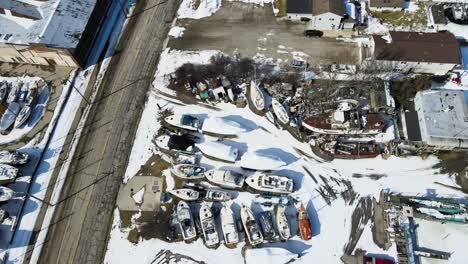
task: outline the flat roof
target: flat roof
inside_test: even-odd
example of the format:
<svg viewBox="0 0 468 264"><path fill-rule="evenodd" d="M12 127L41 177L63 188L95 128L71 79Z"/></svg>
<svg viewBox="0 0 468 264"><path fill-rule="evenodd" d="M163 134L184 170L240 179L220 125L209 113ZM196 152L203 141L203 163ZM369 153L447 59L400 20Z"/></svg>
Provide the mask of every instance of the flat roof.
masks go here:
<svg viewBox="0 0 468 264"><path fill-rule="evenodd" d="M400 61L423 62L437 63L460 64L460 55L459 44L454 35L448 32L427 33L407 32L394 32L390 32L391 41L390 42L378 35L374 35L373 37L375 45L375 57L377 60Z"/></svg>
<svg viewBox="0 0 468 264"><path fill-rule="evenodd" d="M3 5L3 12L0 12L0 43L29 44L47 44L48 46L72 49L76 47L92 13L96 4L97 0L52 0L46 1L24 0L2 0Z"/></svg>
<svg viewBox="0 0 468 264"><path fill-rule="evenodd" d="M421 133L423 140L427 140L427 137L435 137L439 138L468 140L468 118L467 93L463 91L449 90L428 90L426 91L418 92L415 98L415 107L418 114Z"/></svg>

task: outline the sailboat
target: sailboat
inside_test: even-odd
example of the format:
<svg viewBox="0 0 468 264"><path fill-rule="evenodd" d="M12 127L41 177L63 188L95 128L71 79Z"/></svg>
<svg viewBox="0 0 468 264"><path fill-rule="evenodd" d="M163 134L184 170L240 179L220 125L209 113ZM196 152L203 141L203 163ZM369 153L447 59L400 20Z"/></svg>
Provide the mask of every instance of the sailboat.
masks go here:
<svg viewBox="0 0 468 264"><path fill-rule="evenodd" d="M278 205L276 209L276 223L278 230L279 235L281 240L288 240L291 236L290 228L288 222L288 220L285 213L286 207L286 206L279 204Z"/></svg>
<svg viewBox="0 0 468 264"><path fill-rule="evenodd" d="M312 234L310 221L307 215L306 209L305 208L303 204L301 202L300 208L298 214L298 221L300 234L302 239L305 240L309 240L312 238Z"/></svg>
<svg viewBox="0 0 468 264"><path fill-rule="evenodd" d="M256 110L261 111L263 111L265 108L265 97L263 93L256 83L252 80L250 84L250 97L253 104Z"/></svg>
<svg viewBox="0 0 468 264"><path fill-rule="evenodd" d="M289 123L289 119L290 121L289 115L285 108L284 107L277 99L273 98L272 99L272 107L276 117L277 117L278 121L284 125L290 124Z"/></svg>

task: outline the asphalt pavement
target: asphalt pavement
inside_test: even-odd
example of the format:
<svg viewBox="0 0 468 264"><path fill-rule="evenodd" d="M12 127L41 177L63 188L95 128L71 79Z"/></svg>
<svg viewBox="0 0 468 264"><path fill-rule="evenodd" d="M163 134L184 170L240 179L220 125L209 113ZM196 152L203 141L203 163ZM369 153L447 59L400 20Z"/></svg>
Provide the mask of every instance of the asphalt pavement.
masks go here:
<svg viewBox="0 0 468 264"><path fill-rule="evenodd" d="M149 89L164 42L180 1L169 0L140 0L123 33L97 96L86 124L86 128L81 138L61 195L61 202L57 206L40 258L40 263L101 263L104 257L116 199L125 171L134 138Z"/></svg>

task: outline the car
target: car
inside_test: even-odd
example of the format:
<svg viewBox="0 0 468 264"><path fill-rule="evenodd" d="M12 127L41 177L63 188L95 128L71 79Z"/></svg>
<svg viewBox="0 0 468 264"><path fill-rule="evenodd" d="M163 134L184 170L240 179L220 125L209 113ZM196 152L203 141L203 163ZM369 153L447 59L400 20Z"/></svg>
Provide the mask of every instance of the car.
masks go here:
<svg viewBox="0 0 468 264"><path fill-rule="evenodd" d="M304 36L309 37L322 37L324 33L322 31L316 30L305 30L304 32Z"/></svg>
<svg viewBox="0 0 468 264"><path fill-rule="evenodd" d="M300 21L305 22L307 22L311 20L309 17L302 17L301 16Z"/></svg>

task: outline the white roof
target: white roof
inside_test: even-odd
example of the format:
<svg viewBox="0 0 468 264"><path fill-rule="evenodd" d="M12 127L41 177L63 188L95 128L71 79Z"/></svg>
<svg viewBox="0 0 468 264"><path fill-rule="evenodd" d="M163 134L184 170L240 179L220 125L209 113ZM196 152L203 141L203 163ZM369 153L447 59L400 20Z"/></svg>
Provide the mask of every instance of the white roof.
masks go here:
<svg viewBox="0 0 468 264"><path fill-rule="evenodd" d="M96 0L51 0L47 1L25 0L1 0L4 1L5 14L0 14L0 43L13 43L18 44L41 43L56 47L69 48L75 48L78 43L96 3ZM8 8L14 8L17 13L29 16L33 14L36 19L16 16L13 16Z"/></svg>
<svg viewBox="0 0 468 264"><path fill-rule="evenodd" d="M450 141L455 141L456 145L458 145L458 139L468 140L468 109L467 102L468 98L464 91L444 90L427 90L429 91L418 92L415 98L415 106L418 116L421 130L421 134L423 141L428 141L429 145L432 138L444 139L445 144L450 145ZM467 143L461 144L468 148L468 141Z"/></svg>

